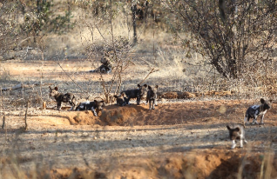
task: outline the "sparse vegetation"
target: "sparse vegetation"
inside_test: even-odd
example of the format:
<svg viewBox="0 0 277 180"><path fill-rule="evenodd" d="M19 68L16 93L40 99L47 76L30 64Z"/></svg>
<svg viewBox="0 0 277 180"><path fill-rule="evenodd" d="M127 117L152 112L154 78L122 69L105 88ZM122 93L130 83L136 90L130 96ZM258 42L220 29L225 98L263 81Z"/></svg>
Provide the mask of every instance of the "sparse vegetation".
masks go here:
<svg viewBox="0 0 277 180"><path fill-rule="evenodd" d="M85 1L71 0L19 0L9 1L0 1L0 117L2 124L0 131L0 178L276 178L276 142L276 75L275 42L276 4L272 1L233 1L183 0L179 1L141 0L137 1L107 0L89 0ZM229 135L225 125L242 124L247 107L258 103L261 98L272 99L272 108L265 114L265 125L246 126L245 133L248 142L243 149L230 149ZM113 97L123 90L136 88L138 84L149 84L152 88L158 86L158 106L150 112L147 104L136 105L116 106ZM63 106L61 112L52 109L58 104L50 98L48 86L58 86L61 92L73 93L78 102L104 100L108 103L95 117L91 111L67 111L70 107ZM102 56L107 54L114 67L109 75L89 71L99 68Z"/></svg>

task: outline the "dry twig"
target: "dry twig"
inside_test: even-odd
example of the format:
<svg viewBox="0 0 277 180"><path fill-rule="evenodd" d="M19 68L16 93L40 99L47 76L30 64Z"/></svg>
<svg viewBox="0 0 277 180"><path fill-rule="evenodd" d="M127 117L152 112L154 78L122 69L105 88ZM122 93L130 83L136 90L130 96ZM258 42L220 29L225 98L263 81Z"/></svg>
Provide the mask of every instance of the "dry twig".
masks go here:
<svg viewBox="0 0 277 180"><path fill-rule="evenodd" d="M25 125L24 130L26 131L28 127L27 120L27 116L29 104L29 99L27 102L25 114Z"/></svg>

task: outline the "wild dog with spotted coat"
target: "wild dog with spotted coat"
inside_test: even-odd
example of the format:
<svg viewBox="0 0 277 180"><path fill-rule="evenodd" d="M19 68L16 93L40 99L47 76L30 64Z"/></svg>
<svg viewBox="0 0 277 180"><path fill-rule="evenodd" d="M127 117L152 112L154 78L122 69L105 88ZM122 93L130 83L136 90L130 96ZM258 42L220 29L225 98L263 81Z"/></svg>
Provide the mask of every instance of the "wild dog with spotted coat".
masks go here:
<svg viewBox="0 0 277 180"><path fill-rule="evenodd" d="M253 120L252 124L258 124L257 119L258 116L261 116L261 119L260 124L264 124L264 116L266 113L270 108L270 104L267 102L262 98L260 99L261 105L254 105L249 107L246 112L244 120L245 123L249 123L250 118L253 118ZM272 101L271 99L270 102Z"/></svg>
<svg viewBox="0 0 277 180"><path fill-rule="evenodd" d="M247 143L247 142L245 138L245 131L243 126L241 125L236 125L232 128L231 129L228 125L226 126L229 132L229 136L231 141L232 141L232 144L231 149L234 149L236 146L236 140L239 140L240 142L240 147L243 148L243 142Z"/></svg>
<svg viewBox="0 0 277 180"><path fill-rule="evenodd" d="M97 112L95 111L99 111L103 109L102 107L106 105L105 104L103 100L101 101L99 101L95 100L91 102L89 101L80 103L76 108L75 111L81 111L90 110L95 114L93 115L98 116Z"/></svg>
<svg viewBox="0 0 277 180"><path fill-rule="evenodd" d="M158 86L157 84L153 89L152 87L148 85L148 90L147 95L146 102L149 102L149 110L153 109L154 111L155 107L153 106L157 105L156 98L157 100L157 96ZM152 105L151 103L152 101Z"/></svg>
<svg viewBox="0 0 277 180"><path fill-rule="evenodd" d="M50 91L49 95L50 97L54 97L57 103L57 108L60 112L62 103L63 102L69 103L72 106L70 110L73 110L76 104L76 100L75 96L71 93L67 93L65 94L58 92L58 87L56 87L52 89L50 85L49 87Z"/></svg>
<svg viewBox="0 0 277 180"><path fill-rule="evenodd" d="M120 96L114 95L114 98L116 98L116 102L118 102L116 104L120 106L124 106L128 103L126 102L127 100L126 96L125 98L125 93L121 93L123 94L118 95Z"/></svg>
<svg viewBox="0 0 277 180"><path fill-rule="evenodd" d="M141 87L138 83L137 87L138 85L138 89L134 89L122 91L121 94L124 93L126 96L126 102L128 105L131 98L136 98L137 100L137 105L139 105L142 97L147 93L147 84L145 84L142 86Z"/></svg>

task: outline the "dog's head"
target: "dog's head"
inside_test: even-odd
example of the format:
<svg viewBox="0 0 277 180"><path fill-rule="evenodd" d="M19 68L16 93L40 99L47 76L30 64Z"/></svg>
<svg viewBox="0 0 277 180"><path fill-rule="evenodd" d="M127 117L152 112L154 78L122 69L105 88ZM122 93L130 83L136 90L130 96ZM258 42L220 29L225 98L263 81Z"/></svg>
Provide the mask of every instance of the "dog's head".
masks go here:
<svg viewBox="0 0 277 180"><path fill-rule="evenodd" d="M154 85L156 86L153 88L152 87L148 85L148 90L154 90L154 91L158 89L158 85Z"/></svg>
<svg viewBox="0 0 277 180"><path fill-rule="evenodd" d="M269 102L265 101L262 97L260 100L261 104L260 109L261 107L261 111L269 110L271 108L270 105L272 101L273 100L269 100Z"/></svg>
<svg viewBox="0 0 277 180"><path fill-rule="evenodd" d="M239 137L241 133L241 129L238 127L237 127L233 129L231 128L227 125L228 126L226 126L229 131L229 134L230 140L234 140L238 138Z"/></svg>
<svg viewBox="0 0 277 180"><path fill-rule="evenodd" d="M148 86L149 85L145 84L142 86L140 86L139 84L137 85L140 90L140 96L146 96L147 92L147 88Z"/></svg>
<svg viewBox="0 0 277 180"><path fill-rule="evenodd" d="M58 89L58 87L56 87L52 89L50 85L49 88L50 92L49 90L49 96L52 97L57 96L55 95L59 94Z"/></svg>
<svg viewBox="0 0 277 180"><path fill-rule="evenodd" d="M100 101L94 100L95 109L102 110L102 107L106 106L105 105L105 104L104 100Z"/></svg>

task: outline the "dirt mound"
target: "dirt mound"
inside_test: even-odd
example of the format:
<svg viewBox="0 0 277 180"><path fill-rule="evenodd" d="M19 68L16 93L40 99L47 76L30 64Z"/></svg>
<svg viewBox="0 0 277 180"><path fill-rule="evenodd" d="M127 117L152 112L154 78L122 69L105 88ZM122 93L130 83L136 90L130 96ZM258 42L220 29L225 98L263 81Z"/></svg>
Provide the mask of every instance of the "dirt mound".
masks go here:
<svg viewBox="0 0 277 180"><path fill-rule="evenodd" d="M67 116L72 126L73 125L91 125L95 124L104 125L99 119L100 118L93 115L92 111L74 111L76 112L71 112L67 113ZM98 115L101 115L101 112L98 112Z"/></svg>
<svg viewBox="0 0 277 180"><path fill-rule="evenodd" d="M114 105L106 107L102 112L102 116L101 114L100 119L103 123L105 123L109 125L128 125L132 124L135 125L133 120L137 115L147 111L146 107L134 105L129 105L122 107Z"/></svg>
<svg viewBox="0 0 277 180"><path fill-rule="evenodd" d="M110 105L112 106L107 106L101 111L97 112L98 116L96 117L90 110L88 111L67 111L65 110L60 112L56 110L52 110L48 113L36 118L41 123L60 125L60 124L69 125L91 125L96 124L104 126L104 125L108 125L113 126L118 125L122 126L126 125L137 124L134 122L135 116L136 118L138 114L142 114L144 112L149 110L144 107L145 106L130 105L122 107L115 105Z"/></svg>

